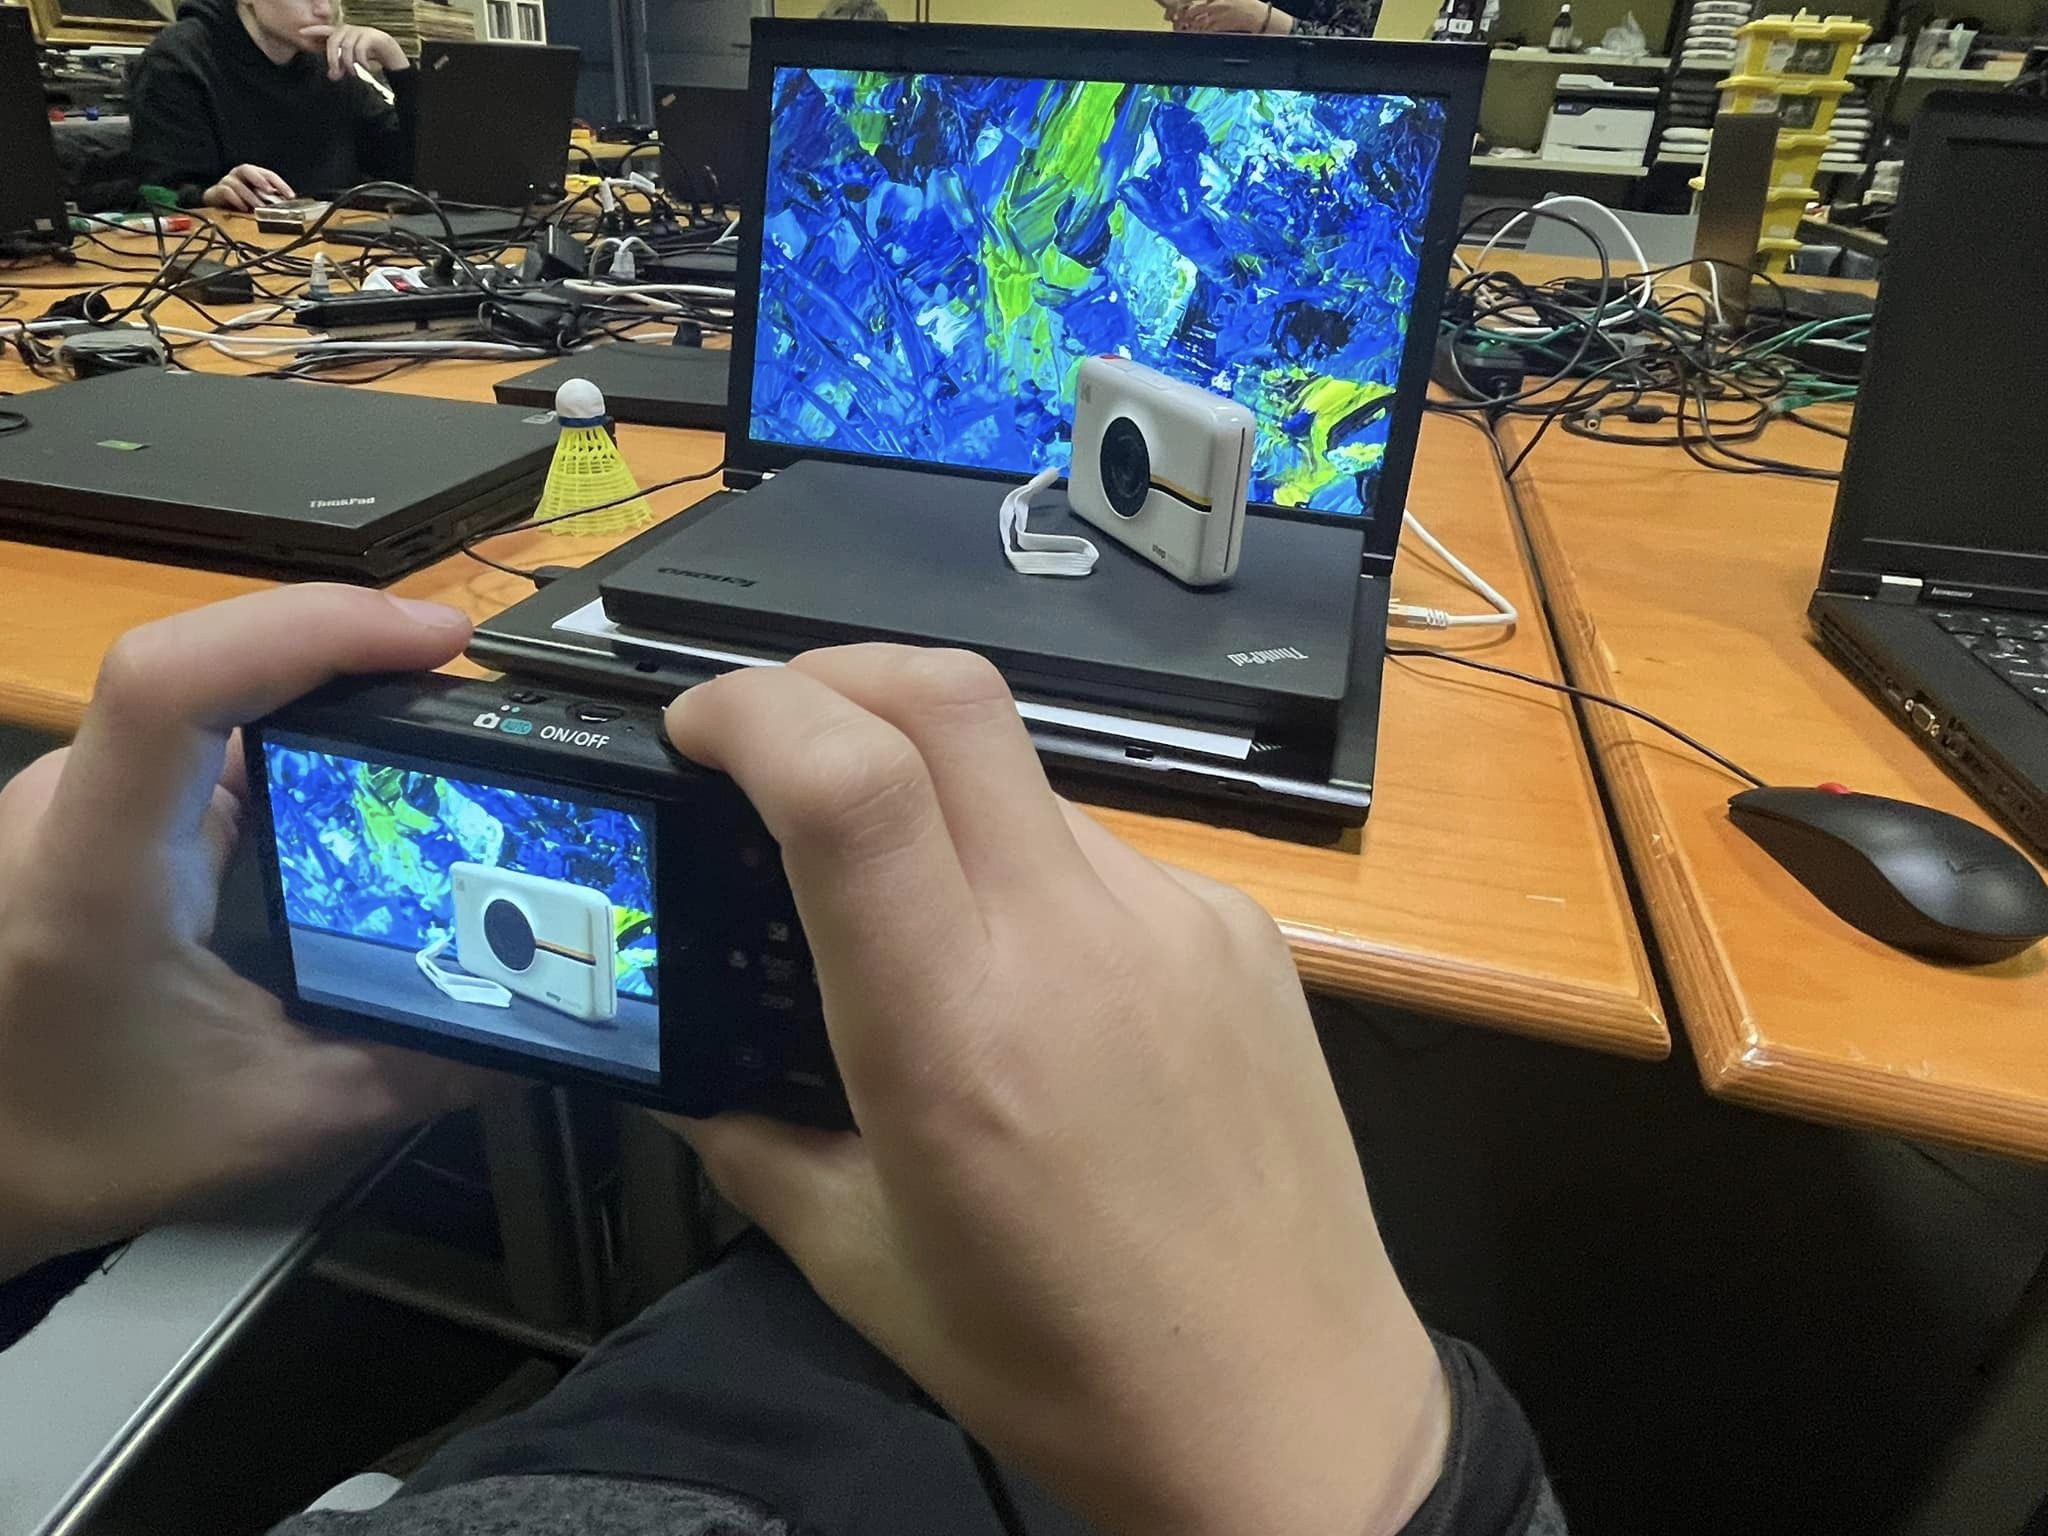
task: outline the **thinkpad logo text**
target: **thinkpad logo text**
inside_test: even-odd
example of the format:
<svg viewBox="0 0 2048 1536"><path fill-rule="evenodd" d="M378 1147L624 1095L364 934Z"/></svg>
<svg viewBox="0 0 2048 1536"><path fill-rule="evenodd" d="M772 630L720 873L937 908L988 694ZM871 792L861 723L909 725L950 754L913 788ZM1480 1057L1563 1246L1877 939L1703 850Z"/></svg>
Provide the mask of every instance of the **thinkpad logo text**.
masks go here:
<svg viewBox="0 0 2048 1536"><path fill-rule="evenodd" d="M1300 661L1310 659L1296 647L1282 647L1243 653L1229 653L1227 659L1234 665L1240 667L1265 665L1285 661Z"/></svg>
<svg viewBox="0 0 2048 1536"><path fill-rule="evenodd" d="M313 510L361 506L371 506L376 504L376 497L353 497L322 499L310 499L308 505Z"/></svg>

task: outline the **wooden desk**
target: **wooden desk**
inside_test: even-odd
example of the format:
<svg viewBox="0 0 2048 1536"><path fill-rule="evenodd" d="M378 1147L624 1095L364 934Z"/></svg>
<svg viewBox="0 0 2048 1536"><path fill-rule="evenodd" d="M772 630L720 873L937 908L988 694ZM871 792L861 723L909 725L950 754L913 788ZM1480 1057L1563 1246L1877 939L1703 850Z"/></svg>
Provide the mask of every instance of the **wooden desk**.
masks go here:
<svg viewBox="0 0 2048 1536"><path fill-rule="evenodd" d="M1557 696L1425 661L1393 661L1387 671L1375 809L1366 830L1333 847L1312 847L1188 821L1102 809L1095 814L1144 851L1245 887L1282 923L1309 983L1350 996L1623 1054L1660 1058L1670 1048L1657 993L1573 714ZM0 718L66 732L84 709L100 654L124 628L259 585L250 579L0 541ZM1426 421L1412 499L1416 514L1523 609L1535 612L1530 582L1486 443L1465 425ZM399 582L394 590L489 614L527 594L519 580L456 557ZM625 426L619 440L643 483L717 464L722 444L708 433ZM379 386L414 393L483 400L512 366L438 362ZM1547 629L1538 616L1505 641L1483 636L1457 641L1512 666L1558 676ZM1468 610L1477 602L1423 553L1409 553L1395 585L1407 600ZM510 563L580 562L605 543L533 532L504 540L494 551ZM0 366L0 389L27 389L39 383L13 360ZM658 496L663 512L680 509L707 487ZM236 367L213 354L192 353L195 366Z"/></svg>
<svg viewBox="0 0 2048 1536"><path fill-rule="evenodd" d="M1589 705L1585 716L1701 1075L1710 1092L1765 1108L2036 1158L2048 1157L2048 953L2041 948L1985 969L1936 966L1875 943L1832 916L1726 819L1725 800L1742 785L1657 732L1613 711ZM1834 498L1832 485L1772 476L1739 477L1696 466L1676 449L1603 445L1551 430L1518 477L1525 518L1574 681L1636 704L1699 736L1772 783L1844 782L1860 790L1917 801L1994 825L1970 797L1813 646L1803 612L1817 577ZM1838 441L1781 423L1752 451L1832 467L1840 462ZM1533 419L1502 428L1511 455L1534 429Z"/></svg>

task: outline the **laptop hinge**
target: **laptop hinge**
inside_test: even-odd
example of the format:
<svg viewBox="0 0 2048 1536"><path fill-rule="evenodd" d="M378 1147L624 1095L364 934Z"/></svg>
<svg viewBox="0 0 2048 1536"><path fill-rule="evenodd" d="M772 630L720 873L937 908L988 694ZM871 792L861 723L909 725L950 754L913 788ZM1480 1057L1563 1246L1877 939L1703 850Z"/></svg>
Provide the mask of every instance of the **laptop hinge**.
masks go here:
<svg viewBox="0 0 2048 1536"><path fill-rule="evenodd" d="M1891 604L1912 605L1918 602L1922 594L1924 584L1921 578L1882 574L1879 579L1876 595L1878 601Z"/></svg>

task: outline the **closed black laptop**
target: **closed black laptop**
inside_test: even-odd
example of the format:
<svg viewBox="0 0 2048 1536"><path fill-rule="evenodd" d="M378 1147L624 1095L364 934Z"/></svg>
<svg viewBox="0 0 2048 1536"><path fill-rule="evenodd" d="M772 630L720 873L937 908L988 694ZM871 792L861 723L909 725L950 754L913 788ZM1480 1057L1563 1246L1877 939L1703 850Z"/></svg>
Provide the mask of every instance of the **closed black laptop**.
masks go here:
<svg viewBox="0 0 2048 1536"><path fill-rule="evenodd" d="M23 394L7 402L26 424L0 436L0 536L229 569L374 582L387 580L448 552L467 534L531 514L559 434L545 413L289 381L137 369Z"/></svg>
<svg viewBox="0 0 2048 1536"><path fill-rule="evenodd" d="M2048 102L1955 92L1933 94L1916 118L1821 581L1809 611L1821 645L1936 757L2035 848L2048 853L2048 457L2048 390L2042 387L2048 299Z"/></svg>
<svg viewBox="0 0 2048 1536"><path fill-rule="evenodd" d="M1079 521L1041 513L1032 524L1037 531L1094 534L1102 553L1087 579L1022 578L1004 561L994 529L1000 490L982 481L899 469L806 461L792 466L730 506L702 518L600 583L606 611L618 623L752 649L891 640L970 649L990 659L1021 692L1265 730L1276 736L1330 733L1348 688L1363 529L1265 518L1248 520L1238 578L1230 587L1190 589Z"/></svg>
<svg viewBox="0 0 2048 1536"><path fill-rule="evenodd" d="M722 349L620 341L558 359L494 385L494 394L499 403L551 409L559 386L573 378L588 379L602 391L610 415L617 421L672 427L721 429L725 426L730 353Z"/></svg>

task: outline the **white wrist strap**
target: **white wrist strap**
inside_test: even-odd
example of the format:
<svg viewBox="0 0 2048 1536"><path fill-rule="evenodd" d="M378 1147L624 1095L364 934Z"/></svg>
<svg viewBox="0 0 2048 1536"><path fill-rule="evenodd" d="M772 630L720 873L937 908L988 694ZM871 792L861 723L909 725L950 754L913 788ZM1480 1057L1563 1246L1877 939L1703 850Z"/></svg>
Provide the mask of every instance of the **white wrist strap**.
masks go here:
<svg viewBox="0 0 2048 1536"><path fill-rule="evenodd" d="M458 1003L504 1008L511 1006L512 994L499 983L446 969L437 963L452 941L452 934L443 934L415 955L417 966L438 991Z"/></svg>
<svg viewBox="0 0 2048 1536"><path fill-rule="evenodd" d="M1060 477L1057 469L1049 467L1006 495L999 511L999 534L1006 559L1017 573L1035 576L1080 577L1089 575L1099 556L1095 544L1080 536L1033 534L1025 529L1033 498L1050 487Z"/></svg>

